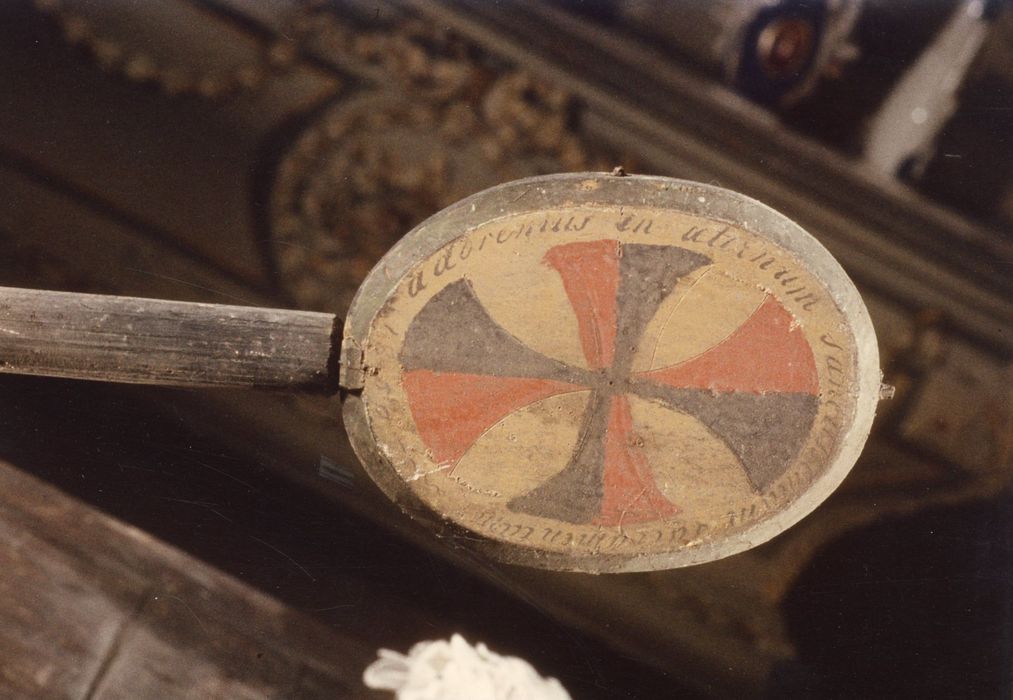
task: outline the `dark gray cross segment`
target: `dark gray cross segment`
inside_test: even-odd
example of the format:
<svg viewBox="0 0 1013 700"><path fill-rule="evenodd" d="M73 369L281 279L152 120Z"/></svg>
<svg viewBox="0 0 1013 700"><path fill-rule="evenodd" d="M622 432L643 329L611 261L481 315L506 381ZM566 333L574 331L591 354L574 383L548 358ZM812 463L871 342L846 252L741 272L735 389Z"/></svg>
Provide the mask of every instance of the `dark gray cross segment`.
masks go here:
<svg viewBox="0 0 1013 700"><path fill-rule="evenodd" d="M612 395L630 393L695 417L736 454L754 490L762 491L781 475L801 449L814 419L819 398L808 394L723 392L671 387L630 376L633 359L646 327L682 277L710 263L710 258L678 247L628 244L620 246L619 283L616 298L616 346L612 366L596 371L574 367L529 348L493 320L466 279L457 280L433 296L409 325L399 356L404 371L427 370L438 373L459 373L508 378L550 379L589 387L591 391L575 448L566 467L539 486L507 503L511 510L576 523L590 523L599 515L603 502L606 436Z"/></svg>

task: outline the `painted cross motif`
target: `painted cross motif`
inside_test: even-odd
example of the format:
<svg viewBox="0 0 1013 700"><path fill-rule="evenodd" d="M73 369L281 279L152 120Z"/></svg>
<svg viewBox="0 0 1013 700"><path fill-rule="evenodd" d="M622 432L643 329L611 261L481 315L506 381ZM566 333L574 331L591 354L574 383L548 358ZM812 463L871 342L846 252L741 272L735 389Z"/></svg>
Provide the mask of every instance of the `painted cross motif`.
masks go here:
<svg viewBox="0 0 1013 700"><path fill-rule="evenodd" d="M399 357L403 369L402 380L417 431L437 462L453 468L475 442L494 425L519 409L554 395L590 390L578 438L565 468L506 504L511 511L578 524L616 525L665 519L680 511L661 491L636 433L629 396L633 395L695 418L736 457L755 492L763 492L789 468L809 434L818 406L818 379L812 351L790 313L770 294L738 329L706 351L675 365L634 373L634 357L648 325L682 278L711 264L709 257L682 248L600 240L562 244L549 250L543 261L558 273L576 320L586 367L573 366L539 353L512 336L489 315L466 278L457 280L434 295L410 323Z"/></svg>

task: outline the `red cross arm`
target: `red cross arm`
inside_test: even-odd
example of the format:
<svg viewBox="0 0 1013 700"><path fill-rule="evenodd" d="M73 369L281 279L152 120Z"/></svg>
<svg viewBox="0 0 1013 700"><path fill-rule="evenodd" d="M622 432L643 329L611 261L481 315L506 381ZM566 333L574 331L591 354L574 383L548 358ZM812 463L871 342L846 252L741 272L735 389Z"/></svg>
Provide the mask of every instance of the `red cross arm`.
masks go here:
<svg viewBox="0 0 1013 700"><path fill-rule="evenodd" d="M780 393L801 393L814 395L818 393L818 381L813 354L800 328L796 326L790 313L772 297L768 296L746 322L724 340L705 352L682 363L637 375L664 385L681 388L699 388L717 392Z"/></svg>
<svg viewBox="0 0 1013 700"><path fill-rule="evenodd" d="M557 246L549 250L545 256L545 261L559 273L565 290L577 319L581 345L590 369L599 369L610 366L614 360L617 328L617 296L620 278L619 261L619 242L612 239L586 242L578 242Z"/></svg>
<svg viewBox="0 0 1013 700"><path fill-rule="evenodd" d="M478 438L506 416L522 407L554 395L581 390L586 387L547 379L504 377L433 371L423 369L406 372L403 381L412 415L420 436L431 451L435 462L455 464Z"/></svg>

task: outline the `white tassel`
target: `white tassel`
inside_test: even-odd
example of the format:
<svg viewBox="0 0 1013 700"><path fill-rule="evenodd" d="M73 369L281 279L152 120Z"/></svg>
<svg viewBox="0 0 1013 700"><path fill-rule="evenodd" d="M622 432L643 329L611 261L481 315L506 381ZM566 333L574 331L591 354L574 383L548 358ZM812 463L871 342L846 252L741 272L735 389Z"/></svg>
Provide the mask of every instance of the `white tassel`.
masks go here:
<svg viewBox="0 0 1013 700"><path fill-rule="evenodd" d="M572 700L563 686L554 678L543 679L528 662L516 657L506 657L493 653L482 643L472 646L457 633L448 640L424 641L414 645L407 656L384 648L379 651L379 658L364 671L363 680L368 688L395 691L397 700L551 700Z"/></svg>

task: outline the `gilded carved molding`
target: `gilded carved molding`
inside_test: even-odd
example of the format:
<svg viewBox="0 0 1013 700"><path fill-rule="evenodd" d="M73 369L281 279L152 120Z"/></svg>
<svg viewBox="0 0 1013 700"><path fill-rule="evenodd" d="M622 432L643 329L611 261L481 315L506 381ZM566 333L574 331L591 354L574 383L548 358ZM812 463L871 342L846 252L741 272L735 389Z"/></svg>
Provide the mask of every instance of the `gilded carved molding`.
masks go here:
<svg viewBox="0 0 1013 700"><path fill-rule="evenodd" d="M316 309L346 309L362 279L383 253L418 222L464 196L500 182L540 173L608 169L615 160L586 142L574 127L576 105L568 92L516 68L491 66L475 45L416 20L404 20L387 29L353 32L333 18L318 29L333 41L324 49L348 68L367 77L360 89L315 117L290 146L277 167L270 203L271 244L283 286L300 305Z"/></svg>
<svg viewBox="0 0 1013 700"><path fill-rule="evenodd" d="M209 99L223 98L261 90L268 78L285 76L297 63L297 42L302 30L310 26L308 19L309 6L300 6L293 10L287 27L271 38L245 36L244 45L225 51L188 51L190 41L177 42L163 33L162 18L146 7L128 8L100 3L89 3L72 0L34 0L35 8L53 18L66 42L83 50L104 70L138 84L153 84L170 96L190 94ZM214 18L208 7L184 0L174 4L168 16L178 21L207 22ZM228 42L232 27L208 24L216 29L206 39Z"/></svg>

